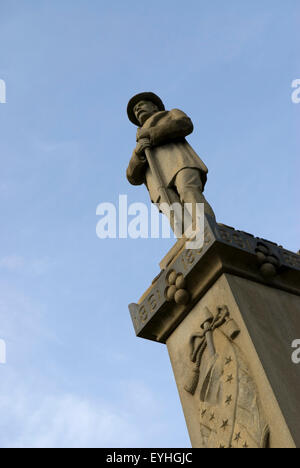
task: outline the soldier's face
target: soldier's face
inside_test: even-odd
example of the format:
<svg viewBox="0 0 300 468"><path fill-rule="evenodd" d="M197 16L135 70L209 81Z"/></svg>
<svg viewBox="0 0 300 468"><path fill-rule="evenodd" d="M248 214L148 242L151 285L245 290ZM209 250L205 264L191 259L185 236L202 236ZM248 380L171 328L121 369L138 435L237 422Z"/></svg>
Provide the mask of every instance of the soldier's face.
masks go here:
<svg viewBox="0 0 300 468"><path fill-rule="evenodd" d="M145 123L146 120L154 114L159 111L158 107L153 103L149 101L139 101L134 108L134 111L135 115L141 126Z"/></svg>

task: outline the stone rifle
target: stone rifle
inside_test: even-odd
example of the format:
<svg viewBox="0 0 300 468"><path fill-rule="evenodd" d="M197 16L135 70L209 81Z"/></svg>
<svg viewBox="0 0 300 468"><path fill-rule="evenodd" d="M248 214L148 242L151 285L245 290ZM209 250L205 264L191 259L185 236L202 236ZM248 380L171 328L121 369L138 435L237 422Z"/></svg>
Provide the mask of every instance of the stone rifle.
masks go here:
<svg viewBox="0 0 300 468"><path fill-rule="evenodd" d="M161 196L160 203L166 203L170 206L172 203L168 194L167 189L164 185L161 176L154 159L151 153L151 149L149 147L145 149L145 155L154 179L157 184L158 190ZM140 142L143 142L144 139L141 139ZM148 141L147 137L144 141Z"/></svg>

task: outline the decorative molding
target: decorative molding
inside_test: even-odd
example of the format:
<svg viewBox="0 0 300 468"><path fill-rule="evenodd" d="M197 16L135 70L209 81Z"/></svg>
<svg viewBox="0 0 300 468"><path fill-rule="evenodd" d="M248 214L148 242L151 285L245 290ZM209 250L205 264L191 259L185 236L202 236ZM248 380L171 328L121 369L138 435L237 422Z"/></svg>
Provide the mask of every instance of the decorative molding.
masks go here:
<svg viewBox="0 0 300 468"><path fill-rule="evenodd" d="M278 257L273 254L272 253L268 245L260 241L257 242L256 254L261 274L266 278L274 278L278 273L279 268L280 264Z"/></svg>
<svg viewBox="0 0 300 468"><path fill-rule="evenodd" d="M173 269L168 272L166 277L166 281L167 285L165 289L165 296L168 302L172 302L173 300L176 304L183 305L187 305L190 300L190 295L187 289L186 279L184 277L183 273L178 273Z"/></svg>
<svg viewBox="0 0 300 468"><path fill-rule="evenodd" d="M138 336L157 341L163 342L199 299L222 273L228 273L244 277L254 281L263 283L295 294L300 295L300 255L286 250L274 243L264 239L256 238L251 234L236 230L228 226L217 224L206 218L205 223L204 244L202 248L197 250L183 249L166 268L153 281L150 287L139 302L130 304L129 308L137 337ZM180 275L179 281L184 287L177 289L175 275ZM170 278L175 279L175 283L170 284ZM163 331L159 329L162 324Z"/></svg>

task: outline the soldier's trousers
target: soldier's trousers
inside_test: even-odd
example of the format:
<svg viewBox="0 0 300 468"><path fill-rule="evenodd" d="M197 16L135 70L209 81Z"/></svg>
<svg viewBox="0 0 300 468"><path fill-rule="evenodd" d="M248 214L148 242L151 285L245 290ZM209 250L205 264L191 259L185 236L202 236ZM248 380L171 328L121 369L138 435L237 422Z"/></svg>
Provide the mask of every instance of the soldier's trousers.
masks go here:
<svg viewBox="0 0 300 468"><path fill-rule="evenodd" d="M191 204L187 206L192 207L191 219L193 223L193 227L195 227L196 212L196 203L204 203L204 213L211 217L215 220L215 215L213 209L207 201L203 194L203 184L201 178L200 171L195 168L185 168L178 172L172 186L168 188L171 196L172 203L180 202L183 207L185 203L186 204ZM172 229L174 230L174 225L172 225Z"/></svg>

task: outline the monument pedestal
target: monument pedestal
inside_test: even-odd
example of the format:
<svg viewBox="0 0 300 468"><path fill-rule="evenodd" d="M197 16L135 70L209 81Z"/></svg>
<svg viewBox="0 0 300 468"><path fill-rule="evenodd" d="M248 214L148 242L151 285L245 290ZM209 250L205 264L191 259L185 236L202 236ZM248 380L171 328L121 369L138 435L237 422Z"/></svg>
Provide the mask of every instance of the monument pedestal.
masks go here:
<svg viewBox="0 0 300 468"><path fill-rule="evenodd" d="M163 263L164 268L138 303L129 306L137 336L166 344L168 349L192 445L196 448L300 448L300 366L292 363L292 342L300 337L300 256L284 249L273 243L213 222L206 220L204 247L198 250L175 249L176 255Z"/></svg>

